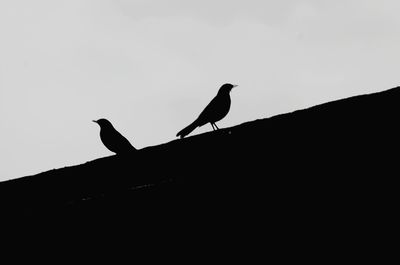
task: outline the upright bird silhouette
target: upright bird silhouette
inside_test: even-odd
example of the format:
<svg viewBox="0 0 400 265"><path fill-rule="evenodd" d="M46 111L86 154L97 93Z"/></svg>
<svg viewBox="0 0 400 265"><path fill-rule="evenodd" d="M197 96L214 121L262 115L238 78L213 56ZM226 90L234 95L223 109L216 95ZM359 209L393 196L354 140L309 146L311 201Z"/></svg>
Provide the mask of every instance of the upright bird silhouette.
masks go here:
<svg viewBox="0 0 400 265"><path fill-rule="evenodd" d="M126 138L115 129L111 123L111 122L106 119L103 118L98 120L93 120L93 122L97 123L100 127L100 136L101 140L106 147L107 148L111 151L117 154L121 154L126 153L133 150L136 150Z"/></svg>
<svg viewBox="0 0 400 265"><path fill-rule="evenodd" d="M205 108L200 114L196 120L182 130L178 132L176 136L182 138L191 133L195 129L208 123L210 123L213 129L213 130L218 129L216 122L224 118L228 113L230 109L231 101L230 96L230 92L233 88L237 86L228 83L221 86L217 94Z"/></svg>

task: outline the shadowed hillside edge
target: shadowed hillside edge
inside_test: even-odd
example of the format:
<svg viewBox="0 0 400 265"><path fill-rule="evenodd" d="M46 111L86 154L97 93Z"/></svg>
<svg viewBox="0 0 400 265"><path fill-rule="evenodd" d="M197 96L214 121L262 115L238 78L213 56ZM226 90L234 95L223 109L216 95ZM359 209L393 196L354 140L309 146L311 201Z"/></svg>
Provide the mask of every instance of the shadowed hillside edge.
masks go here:
<svg viewBox="0 0 400 265"><path fill-rule="evenodd" d="M211 215L232 222L231 216L242 216L233 218L234 222L245 219L263 221L264 211L269 212L276 223L290 222L291 218L329 218L330 222L373 211L384 212L392 195L390 184L397 169L397 155L399 148L399 132L397 121L399 116L400 88L396 87L386 91L344 99L293 112L251 122L146 148L123 155L106 157L75 166L52 170L35 175L0 183L0 197L3 211L9 216L34 216L38 218L50 215L66 218L108 216L138 221L138 212L146 212L144 219L170 215L176 218L185 214L205 217Z"/></svg>

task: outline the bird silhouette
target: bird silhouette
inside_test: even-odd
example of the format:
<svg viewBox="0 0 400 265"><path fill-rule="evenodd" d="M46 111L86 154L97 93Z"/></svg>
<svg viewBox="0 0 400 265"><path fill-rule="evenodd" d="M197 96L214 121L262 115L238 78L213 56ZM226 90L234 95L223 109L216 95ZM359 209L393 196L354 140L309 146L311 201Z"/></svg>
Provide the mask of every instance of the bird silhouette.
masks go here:
<svg viewBox="0 0 400 265"><path fill-rule="evenodd" d="M178 132L176 136L182 138L191 133L195 129L204 125L210 123L213 129L219 129L216 124L216 122L224 118L228 113L230 109L231 101L230 96L230 92L233 88L237 86L228 83L221 86L217 94L205 108L200 114L196 120L182 130Z"/></svg>
<svg viewBox="0 0 400 265"><path fill-rule="evenodd" d="M106 119L103 118L98 120L93 120L93 122L97 123L100 127L100 137L102 142L106 147L108 149L113 152L117 154L121 154L126 153L133 150L136 150L126 138L115 129L111 123L111 122Z"/></svg>

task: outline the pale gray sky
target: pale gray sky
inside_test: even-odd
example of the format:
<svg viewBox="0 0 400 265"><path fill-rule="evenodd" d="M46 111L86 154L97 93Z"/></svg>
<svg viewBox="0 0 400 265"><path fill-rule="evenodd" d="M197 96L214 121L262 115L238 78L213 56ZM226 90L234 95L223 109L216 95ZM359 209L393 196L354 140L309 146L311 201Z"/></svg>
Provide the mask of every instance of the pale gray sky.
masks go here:
<svg viewBox="0 0 400 265"><path fill-rule="evenodd" d="M99 137L99 127L90 120L106 117L138 149L174 140L177 132L195 119L223 83L229 82L240 85L232 93L231 113L217 125L225 127L256 119L268 117L344 97L383 90L399 85L400 39L400 2L393 0L273 0L204 0L200 1L178 0L1 0L0 6L0 180L38 173L50 169L74 165L112 154L102 144ZM193 133L199 133L211 130L211 126L206 125Z"/></svg>

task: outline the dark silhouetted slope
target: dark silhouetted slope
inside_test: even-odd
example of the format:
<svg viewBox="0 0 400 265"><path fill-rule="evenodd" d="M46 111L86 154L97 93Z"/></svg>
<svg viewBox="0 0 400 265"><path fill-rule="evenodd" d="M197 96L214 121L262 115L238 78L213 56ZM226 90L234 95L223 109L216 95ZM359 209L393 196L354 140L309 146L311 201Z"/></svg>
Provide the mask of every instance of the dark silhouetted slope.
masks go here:
<svg viewBox="0 0 400 265"><path fill-rule="evenodd" d="M386 91L344 99L281 115L245 123L237 126L173 141L168 143L143 149L124 156L114 156L98 159L81 165L54 170L31 176L0 183L0 197L4 216L28 222L37 222L66 227L79 231L94 226L101 227L102 233L115 229L119 233L132 235L145 234L175 236L183 231L182 242L199 238L216 237L225 242L235 242L239 237L241 243L252 241L254 235L271 243L274 248L288 241L303 245L309 239L314 242L324 242L346 236L347 240L369 239L376 231L370 227L390 217L394 198L393 185L398 174L399 132L398 122L400 103L400 87Z"/></svg>

